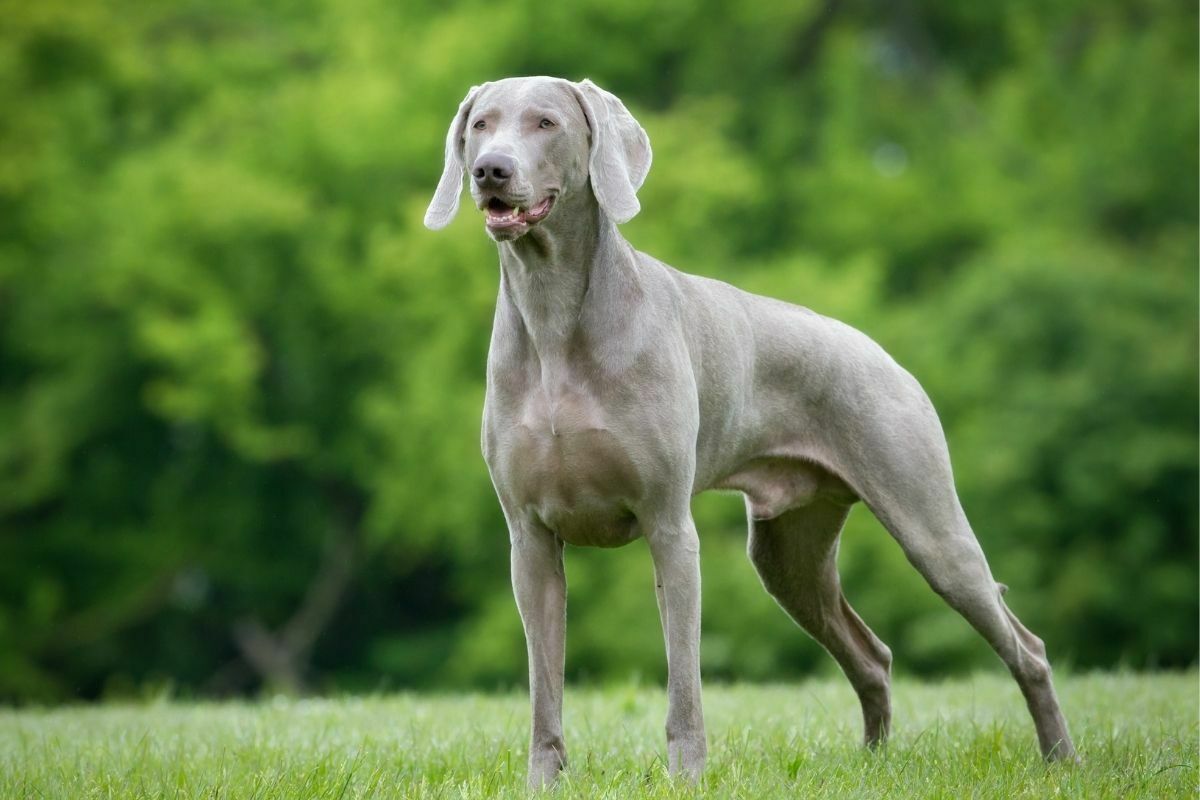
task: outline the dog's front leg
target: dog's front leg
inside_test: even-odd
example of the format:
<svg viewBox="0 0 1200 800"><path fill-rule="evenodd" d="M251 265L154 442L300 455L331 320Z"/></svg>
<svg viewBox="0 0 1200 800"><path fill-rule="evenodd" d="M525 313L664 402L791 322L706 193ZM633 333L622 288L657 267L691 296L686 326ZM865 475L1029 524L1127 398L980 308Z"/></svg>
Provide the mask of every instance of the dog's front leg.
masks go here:
<svg viewBox="0 0 1200 800"><path fill-rule="evenodd" d="M511 570L514 592L524 628L527 647L532 718L528 781L531 788L552 784L566 763L566 752L562 729L562 703L564 672L566 589L562 541L549 531L537 526L521 526L513 528L511 550Z"/></svg>
<svg viewBox="0 0 1200 800"><path fill-rule="evenodd" d="M666 725L669 769L672 775L683 774L696 781L703 771L707 751L702 706L700 672L700 612L701 604L698 536L690 516L679 524L657 526L646 535L655 565L656 579L660 587L660 610L663 620L668 662L668 711Z"/></svg>

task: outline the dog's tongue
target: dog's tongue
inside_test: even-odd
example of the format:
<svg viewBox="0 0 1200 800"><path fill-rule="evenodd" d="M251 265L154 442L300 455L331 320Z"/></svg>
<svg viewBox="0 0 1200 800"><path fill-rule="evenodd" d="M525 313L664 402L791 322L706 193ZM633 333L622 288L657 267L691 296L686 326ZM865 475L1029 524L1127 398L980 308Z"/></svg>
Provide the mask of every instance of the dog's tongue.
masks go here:
<svg viewBox="0 0 1200 800"><path fill-rule="evenodd" d="M517 208L511 207L497 199L493 199L489 204L487 208L487 213L488 221L494 224L505 224L521 222L525 221L525 212Z"/></svg>
<svg viewBox="0 0 1200 800"><path fill-rule="evenodd" d="M548 214L553 198L549 196L527 210L510 206L497 198L490 200L486 208L487 220L490 224L497 225L532 224L538 222Z"/></svg>

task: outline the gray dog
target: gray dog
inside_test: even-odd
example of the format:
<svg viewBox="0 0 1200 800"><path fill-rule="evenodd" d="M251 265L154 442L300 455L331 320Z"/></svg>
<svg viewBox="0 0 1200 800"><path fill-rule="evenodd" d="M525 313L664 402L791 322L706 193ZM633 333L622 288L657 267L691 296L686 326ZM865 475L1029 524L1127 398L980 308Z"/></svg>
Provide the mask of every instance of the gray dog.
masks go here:
<svg viewBox="0 0 1200 800"><path fill-rule="evenodd" d="M668 663L667 759L672 774L700 775L706 755L699 661L700 617L699 541L690 512L690 497L709 488L743 491L749 515L749 556L769 594L836 659L861 700L867 746L885 740L890 724L890 651L852 610L842 593L836 566L837 540L852 503L862 499L933 588L980 632L1006 664L1026 699L1046 759L1074 759L1074 749L1053 687L1044 645L1008 609L956 496L946 444L937 415L918 382L863 333L812 311L678 271L634 249L617 230L640 210L636 193L652 164L649 138L619 99L590 82L539 77L506 79L470 89L448 128L443 174L424 221L439 230L454 218L469 165L471 194L500 253L500 284L487 370L482 449L510 530L512 582L527 640L532 716L529 785L552 783L567 761L562 726L566 586L563 563L564 544L615 547L644 536L652 556Z"/></svg>

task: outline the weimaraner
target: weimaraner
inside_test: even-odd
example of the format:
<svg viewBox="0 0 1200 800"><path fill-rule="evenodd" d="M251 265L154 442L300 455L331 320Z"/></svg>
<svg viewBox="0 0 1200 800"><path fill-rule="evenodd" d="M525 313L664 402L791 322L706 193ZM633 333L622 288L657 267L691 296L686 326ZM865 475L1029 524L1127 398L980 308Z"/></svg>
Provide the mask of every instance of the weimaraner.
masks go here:
<svg viewBox="0 0 1200 800"><path fill-rule="evenodd" d="M957 498L944 434L934 409L918 382L866 335L805 308L747 293L721 282L682 273L634 249L617 230L641 208L636 193L651 166L649 137L618 98L592 83L533 76L487 83L470 89L448 128L443 174L424 220L427 227L440 230L455 216L468 164L471 194L500 253L500 284L488 361L482 449L509 528L513 587L527 641L532 717L529 784L551 784L567 762L562 726L566 586L563 561L564 544L615 547L644 536L653 559L668 665L667 761L671 773L699 777L706 757L699 658L700 602L699 540L690 511L691 496L708 489L737 489L745 495L749 519L749 556L769 594L838 661L861 701L867 746L884 741L890 725L890 652L851 608L842 593L836 563L838 538L852 503L860 499L878 517L928 583L988 641L1021 686L1046 759L1074 759L1074 749L1054 690L1044 645L1008 609Z"/></svg>

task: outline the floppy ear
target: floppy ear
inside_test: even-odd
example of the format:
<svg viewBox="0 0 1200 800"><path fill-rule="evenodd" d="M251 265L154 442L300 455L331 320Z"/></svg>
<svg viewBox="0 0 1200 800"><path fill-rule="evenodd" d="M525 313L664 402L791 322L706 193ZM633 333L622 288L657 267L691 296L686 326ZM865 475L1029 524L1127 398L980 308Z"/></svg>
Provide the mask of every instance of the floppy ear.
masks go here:
<svg viewBox="0 0 1200 800"><path fill-rule="evenodd" d="M589 168L592 189L602 209L617 223L626 222L638 213L640 206L636 193L645 179L651 165L652 153L648 136L636 120L617 97L585 79L573 87L587 120L591 133Z"/></svg>
<svg viewBox="0 0 1200 800"><path fill-rule="evenodd" d="M457 213L464 175L463 152L467 119L475 99L482 86L473 86L462 101L450 125L446 136L444 169L424 219L425 226L432 230L439 230L449 224Z"/></svg>

